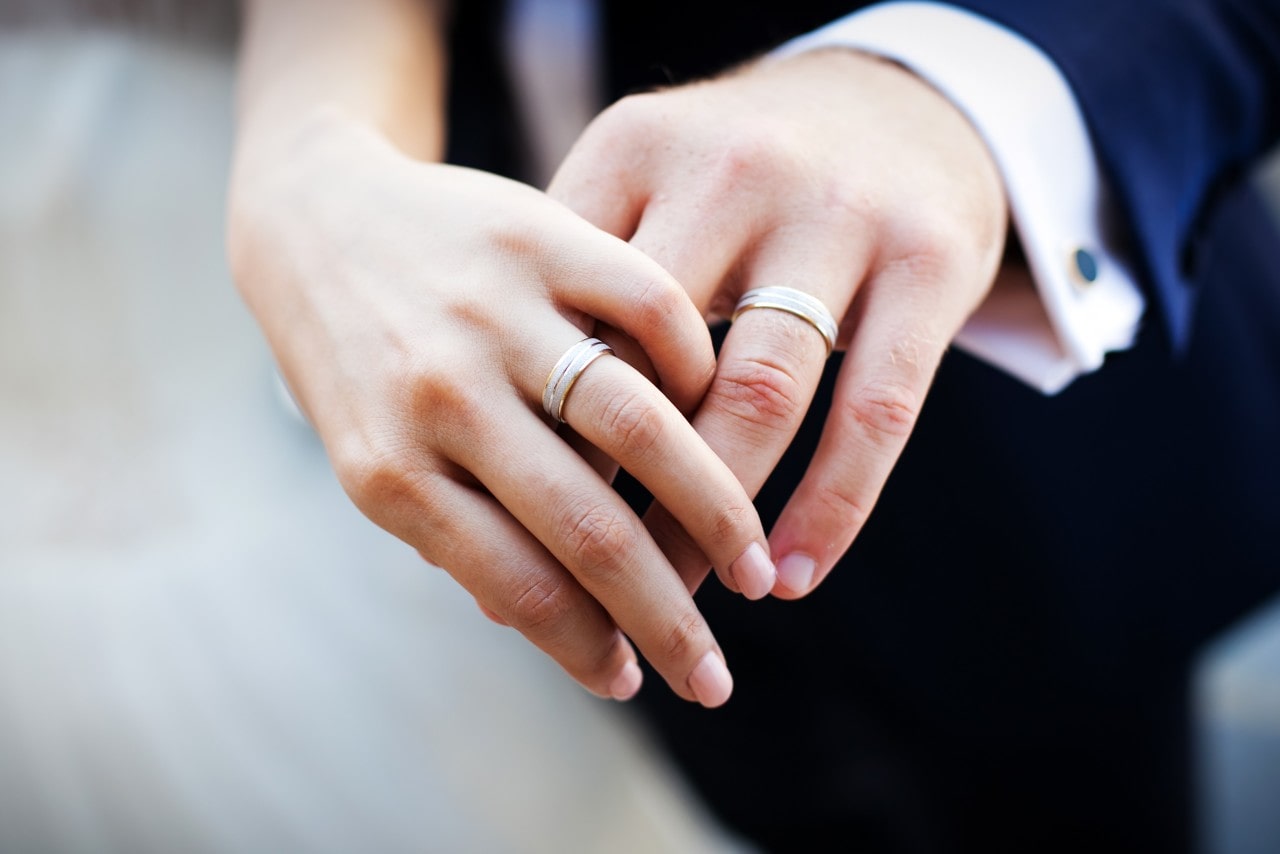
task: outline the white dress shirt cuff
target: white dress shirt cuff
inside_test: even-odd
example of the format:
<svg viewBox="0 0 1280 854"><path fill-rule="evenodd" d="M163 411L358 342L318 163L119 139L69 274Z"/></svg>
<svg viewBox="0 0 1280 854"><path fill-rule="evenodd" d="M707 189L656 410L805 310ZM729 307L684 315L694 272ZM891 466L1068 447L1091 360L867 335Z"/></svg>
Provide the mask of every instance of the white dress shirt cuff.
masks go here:
<svg viewBox="0 0 1280 854"><path fill-rule="evenodd" d="M889 2L862 10L781 46L772 56L779 58L814 49L841 46L879 55L908 67L951 100L983 136L1002 174L1014 225L1031 275L1007 265L991 293L956 337L956 345L1045 393L1057 393L1077 377L1100 367L1107 353L1133 345L1145 303L1124 262L1122 252L1107 227L1110 205L1107 188L1073 91L1051 59L1023 37L971 12L934 2Z"/></svg>

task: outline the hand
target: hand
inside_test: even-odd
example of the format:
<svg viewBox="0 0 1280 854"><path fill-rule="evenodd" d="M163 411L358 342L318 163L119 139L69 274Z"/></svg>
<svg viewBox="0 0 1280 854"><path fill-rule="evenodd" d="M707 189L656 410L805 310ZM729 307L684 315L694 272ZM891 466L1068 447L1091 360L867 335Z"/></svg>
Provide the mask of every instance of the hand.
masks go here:
<svg viewBox="0 0 1280 854"><path fill-rule="evenodd" d="M715 641L686 588L630 508L567 440L625 467L659 497L721 571L761 598L774 582L759 518L737 479L696 434L678 408L693 409L714 373L714 353L705 321L676 282L644 254L601 232L533 188L472 170L408 160L370 130L329 115L312 125L285 164L235 177L229 242L235 277L264 329L297 402L322 438L343 486L363 513L453 575L490 615L518 629L593 693L625 700L637 691L641 677L631 640L682 697L714 707L727 699L732 682ZM661 391L622 358L600 358L583 373L563 406L568 429L559 434L542 410L542 387L554 363L575 343L591 333L609 338L661 384Z"/></svg>
<svg viewBox="0 0 1280 854"><path fill-rule="evenodd" d="M635 245L669 271L711 318L728 316L744 291L770 285L792 286L819 298L840 321L839 347L847 350L819 445L803 479L770 534L779 575L774 595L794 599L813 590L851 544L871 510L915 422L937 366L948 344L991 287L1003 249L1008 217L1000 175L978 133L948 101L918 78L898 66L850 50L829 50L753 65L711 81L626 98L601 114L585 132L553 179L549 192L593 223ZM824 339L804 320L779 310L744 312L727 332L714 381L692 422L754 497L794 436L818 386L826 353ZM655 504L645 521L691 590L706 575L708 560L678 521Z"/></svg>

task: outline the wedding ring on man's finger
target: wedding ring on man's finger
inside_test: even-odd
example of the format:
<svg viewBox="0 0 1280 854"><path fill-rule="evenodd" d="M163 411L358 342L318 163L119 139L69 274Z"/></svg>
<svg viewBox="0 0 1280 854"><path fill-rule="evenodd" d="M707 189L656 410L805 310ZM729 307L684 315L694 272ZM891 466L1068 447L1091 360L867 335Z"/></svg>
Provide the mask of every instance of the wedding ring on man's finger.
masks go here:
<svg viewBox="0 0 1280 854"><path fill-rule="evenodd" d="M575 344L566 351L557 362L548 376L543 391L543 410L558 424L563 423L562 412L565 400L570 390L587 367L599 357L614 352L607 344L594 337L588 337Z"/></svg>
<svg viewBox="0 0 1280 854"><path fill-rule="evenodd" d="M770 286L752 289L743 294L739 300L731 318L735 320L746 311L758 308L769 308L787 312L803 319L813 326L823 337L829 357L834 349L838 332L838 325L833 315L818 298L797 289L784 286Z"/></svg>

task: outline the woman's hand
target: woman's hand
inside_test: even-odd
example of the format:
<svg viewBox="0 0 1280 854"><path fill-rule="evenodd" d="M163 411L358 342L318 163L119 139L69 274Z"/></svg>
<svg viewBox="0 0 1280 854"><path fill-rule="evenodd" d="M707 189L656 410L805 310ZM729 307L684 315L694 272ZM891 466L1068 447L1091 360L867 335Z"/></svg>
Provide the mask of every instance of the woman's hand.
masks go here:
<svg viewBox="0 0 1280 854"><path fill-rule="evenodd" d="M729 316L742 293L763 286L790 286L820 299L840 323L839 345L847 350L821 442L803 480L770 534L780 573L774 595L797 599L817 585L854 540L909 436L942 353L992 285L1008 227L1002 181L982 140L957 109L921 80L898 66L848 50L829 50L754 65L714 80L624 99L597 118L561 166L549 192L592 222L638 247L668 270L710 316ZM716 378L693 423L754 496L781 457L814 397L826 356L826 343L811 324L781 310L751 310L734 321L721 350ZM706 559L678 521L657 507L645 521L692 590L705 576Z"/></svg>
<svg viewBox="0 0 1280 854"><path fill-rule="evenodd" d="M641 523L608 483L611 464L621 464L649 489L730 584L759 599L775 580L759 518L743 487L682 416L700 401L714 372L714 353L704 318L675 280L653 261L530 187L484 173L408 159L369 128L330 111L312 121L279 161L257 162L233 181L229 243L236 281L266 333L288 384L322 439L345 489L363 513L453 575L490 615L520 630L592 692L624 700L636 692L641 676L629 638L679 695L711 707L726 701L732 685L721 653L685 586ZM609 340L622 358L604 357L587 367L565 401L561 430L542 412L543 386L560 355L589 334Z"/></svg>

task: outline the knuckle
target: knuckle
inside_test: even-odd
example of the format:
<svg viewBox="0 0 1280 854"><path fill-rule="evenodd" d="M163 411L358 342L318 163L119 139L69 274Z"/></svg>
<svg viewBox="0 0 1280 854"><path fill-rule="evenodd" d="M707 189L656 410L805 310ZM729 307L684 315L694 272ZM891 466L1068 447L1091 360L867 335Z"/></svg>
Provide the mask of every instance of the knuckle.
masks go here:
<svg viewBox="0 0 1280 854"><path fill-rule="evenodd" d="M706 622L697 611L691 611L682 615L667 629L660 642L659 651L665 660L673 662L691 660L699 649L699 641L704 635L707 629Z"/></svg>
<svg viewBox="0 0 1280 854"><path fill-rule="evenodd" d="M853 425L878 443L894 442L905 439L910 433L918 419L921 405L920 396L901 382L875 381L864 385L861 390L847 399L842 408L843 414Z"/></svg>
<svg viewBox="0 0 1280 854"><path fill-rule="evenodd" d="M480 431L485 421L487 409L475 384L467 381L473 378L466 371L443 369L440 360L429 366L410 365L405 367L401 383L404 408L414 424L446 427L454 435L471 435Z"/></svg>
<svg viewBox="0 0 1280 854"><path fill-rule="evenodd" d="M669 327L682 311L690 306L688 295L672 280L656 276L649 276L629 298L628 311L635 319L637 326L647 329L663 329Z"/></svg>
<svg viewBox="0 0 1280 854"><path fill-rule="evenodd" d="M1002 244L1008 231L1007 211L998 178L966 170L956 172L953 165L938 163L917 173L916 198L921 193L929 193L934 202L923 217L919 204L911 204L909 208L894 204L897 221L904 235L915 238L914 243L924 249L931 247L968 252L987 252L995 245ZM996 179L993 184L986 183L992 178Z"/></svg>
<svg viewBox="0 0 1280 854"><path fill-rule="evenodd" d="M621 122L633 121L639 115L644 115L653 99L653 93L632 93L621 98L601 112L601 119L606 121Z"/></svg>
<svg viewBox="0 0 1280 854"><path fill-rule="evenodd" d="M570 564L586 576L601 581L607 581L609 576L621 568L636 545L636 533L620 514L610 507L579 501L571 504L567 510L561 513L558 529L559 541L565 544Z"/></svg>
<svg viewBox="0 0 1280 854"><path fill-rule="evenodd" d="M422 488L422 475L412 464L412 456L395 442L383 441L381 447L370 448L367 443L348 443L356 446L342 449L335 453L333 463L337 477L354 504L375 520L386 517L394 509L410 504L429 506L427 495Z"/></svg>
<svg viewBox="0 0 1280 854"><path fill-rule="evenodd" d="M524 582L511 607L509 622L522 633L557 634L562 626L566 625L574 610L574 605L565 579L540 574Z"/></svg>
<svg viewBox="0 0 1280 854"><path fill-rule="evenodd" d="M938 282L953 279L955 273L963 268L968 257L976 255L969 231L959 223L940 217L922 219L918 215L911 217L899 217L897 232L894 240L897 258L895 265L901 278L932 287Z"/></svg>
<svg viewBox="0 0 1280 854"><path fill-rule="evenodd" d="M496 256L514 263L528 263L530 259L542 259L554 252L545 230L539 227L541 223L531 220L518 220L509 217L489 219L479 226L479 243ZM489 323L492 316L491 307L480 303L471 308L470 313L464 315L463 319Z"/></svg>
<svg viewBox="0 0 1280 854"><path fill-rule="evenodd" d="M718 159L711 173L716 183L727 188L740 189L744 180L760 180L788 172L793 159L793 147L786 135L776 126L764 124L754 124L747 127L737 128L723 143Z"/></svg>
<svg viewBox="0 0 1280 854"><path fill-rule="evenodd" d="M664 423L660 411L648 401L638 394L620 394L614 396L607 405L604 417L604 426L608 434L614 438L620 458L632 461L648 457L660 444L664 431Z"/></svg>
<svg viewBox="0 0 1280 854"><path fill-rule="evenodd" d="M656 93L635 93L621 98L602 111L592 123L591 130L599 143L607 145L611 142L626 142L638 131L648 126L656 117Z"/></svg>
<svg viewBox="0 0 1280 854"><path fill-rule="evenodd" d="M729 504L716 508L708 530L714 542L718 544L737 544L751 538L747 529L755 515L753 510L743 505Z"/></svg>
<svg viewBox="0 0 1280 854"><path fill-rule="evenodd" d="M798 421L803 413L801 384L793 374L782 366L760 359L742 359L723 365L715 377L709 395L723 412L751 425L775 430L788 429Z"/></svg>
<svg viewBox="0 0 1280 854"><path fill-rule="evenodd" d="M836 181L823 188L819 210L824 220L843 233L847 233L849 228L857 226L866 227L872 232L880 226L879 219L882 213L873 193L864 187L850 181Z"/></svg>
<svg viewBox="0 0 1280 854"><path fill-rule="evenodd" d="M869 516L872 502L864 501L857 497L834 485L821 485L814 491L814 500L820 513L829 520L833 520L838 531L859 531Z"/></svg>

